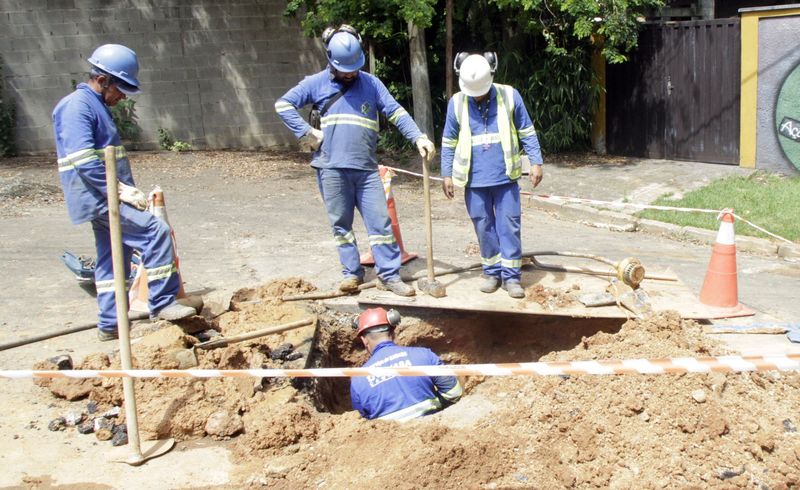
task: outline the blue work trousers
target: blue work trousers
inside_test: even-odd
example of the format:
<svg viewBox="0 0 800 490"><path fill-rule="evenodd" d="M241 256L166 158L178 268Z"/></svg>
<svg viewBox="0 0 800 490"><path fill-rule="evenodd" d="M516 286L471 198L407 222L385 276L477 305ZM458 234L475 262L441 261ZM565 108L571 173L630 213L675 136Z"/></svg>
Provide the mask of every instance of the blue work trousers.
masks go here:
<svg viewBox="0 0 800 490"><path fill-rule="evenodd" d="M485 275L499 278L504 282L519 282L521 274L521 214L520 193L517 181L502 185L465 189L465 200L467 211L473 223L479 243L483 271Z"/></svg>
<svg viewBox="0 0 800 490"><path fill-rule="evenodd" d="M317 169L317 178L319 187L332 228L345 278L354 277L364 278L364 269L360 262L360 257L355 236L352 229L355 209L359 210L365 225L378 277L385 282L399 277L401 262L400 250L393 233L387 207L383 184L377 170L369 171L350 169Z"/></svg>
<svg viewBox="0 0 800 490"><path fill-rule="evenodd" d="M147 272L149 293L148 304L150 311L154 314L174 302L179 289L180 280L174 260L172 239L169 225L149 212L141 211L129 205L120 203L120 219L123 247L124 276L129 284L131 256L134 249L141 251L141 265ZM99 311L98 329L109 331L117 329L117 320L109 220L107 213L92 220L97 254L95 273L95 281Z"/></svg>

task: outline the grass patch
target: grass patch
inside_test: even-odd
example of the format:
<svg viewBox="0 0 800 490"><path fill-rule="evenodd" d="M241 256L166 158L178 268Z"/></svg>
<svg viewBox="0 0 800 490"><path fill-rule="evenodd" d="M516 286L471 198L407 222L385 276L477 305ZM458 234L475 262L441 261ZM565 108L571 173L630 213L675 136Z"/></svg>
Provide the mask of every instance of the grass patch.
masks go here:
<svg viewBox="0 0 800 490"><path fill-rule="evenodd" d="M673 199L668 196L662 196L652 204L656 205L689 208L713 209L718 210L729 207L738 215L771 232L795 242L800 242L800 177L788 177L760 172L756 172L747 177L730 177L716 181L705 187L688 193L680 199ZM716 230L720 226L714 214L653 210L645 210L636 214L641 218L650 219L674 224ZM744 223L737 220L735 226L736 234L768 238L767 235Z"/></svg>

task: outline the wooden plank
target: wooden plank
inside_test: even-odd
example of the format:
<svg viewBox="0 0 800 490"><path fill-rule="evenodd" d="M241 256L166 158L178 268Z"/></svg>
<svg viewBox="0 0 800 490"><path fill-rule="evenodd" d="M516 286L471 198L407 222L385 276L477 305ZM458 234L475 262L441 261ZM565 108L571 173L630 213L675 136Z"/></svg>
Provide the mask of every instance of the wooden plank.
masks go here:
<svg viewBox="0 0 800 490"><path fill-rule="evenodd" d="M362 292L357 299L361 306L369 305L424 308L480 312L497 312L584 318L622 318L635 317L631 312L618 306L586 307L576 300L565 306L542 305L535 301L527 299L521 300L512 299L501 289L491 294L479 292L480 270L466 273L440 276L436 278L447 288L447 297L437 299L418 292L416 297L404 298L382 291L371 290ZM700 303L698 298L681 281L658 281L645 279L641 286L649 297L654 311L675 310L685 319L710 319L729 317L723 312L715 311ZM527 270L523 272L522 284L528 292L535 284L562 292L573 291L576 297L582 294L603 292L609 283L607 278L585 274ZM653 273L674 276L670 271Z"/></svg>

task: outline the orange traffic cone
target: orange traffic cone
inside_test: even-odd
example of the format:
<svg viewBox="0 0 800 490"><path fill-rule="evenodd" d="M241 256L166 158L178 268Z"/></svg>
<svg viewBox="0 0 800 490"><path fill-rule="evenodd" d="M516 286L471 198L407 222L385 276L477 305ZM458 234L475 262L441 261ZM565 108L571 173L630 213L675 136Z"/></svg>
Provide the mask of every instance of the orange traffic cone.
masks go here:
<svg viewBox="0 0 800 490"><path fill-rule="evenodd" d="M711 308L718 318L745 316L754 315L753 311L738 302L737 271L733 209L725 209L720 212L720 226L700 295L700 301Z"/></svg>
<svg viewBox="0 0 800 490"><path fill-rule="evenodd" d="M400 230L399 223L396 212L396 205L391 188L391 181L393 174L388 168L379 164L379 171L384 187L388 211L391 219L393 235L400 248L401 254L401 263L404 264L418 257L416 253L409 253L405 251ZM375 262L370 249L365 256L361 259L361 265L374 265Z"/></svg>
<svg viewBox="0 0 800 490"><path fill-rule="evenodd" d="M141 263L137 266L135 277L129 292L129 301L130 309L136 311L149 311L148 302L149 291L147 273L145 267ZM148 209L153 215L162 220L169 225L163 192L159 186L156 186L148 197ZM175 298L185 298L186 296L180 271L180 265L174 229L170 226L174 260L175 261L179 282L179 290Z"/></svg>

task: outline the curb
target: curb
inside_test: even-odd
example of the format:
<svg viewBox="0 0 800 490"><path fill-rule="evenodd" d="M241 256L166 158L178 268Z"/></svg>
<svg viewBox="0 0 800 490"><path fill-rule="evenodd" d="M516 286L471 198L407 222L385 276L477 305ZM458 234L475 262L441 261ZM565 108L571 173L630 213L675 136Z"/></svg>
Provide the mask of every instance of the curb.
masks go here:
<svg viewBox="0 0 800 490"><path fill-rule="evenodd" d="M575 221L589 226L617 231L628 232L640 231L668 236L674 238L691 240L712 245L716 242L717 232L710 230L687 226L680 226L663 222L638 218L628 214L597 209L587 205L548 202L529 198L528 203L529 207L555 215L559 218ZM735 239L737 250L764 255L771 255L790 261L800 260L800 245L774 242L768 239L737 235Z"/></svg>

